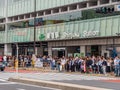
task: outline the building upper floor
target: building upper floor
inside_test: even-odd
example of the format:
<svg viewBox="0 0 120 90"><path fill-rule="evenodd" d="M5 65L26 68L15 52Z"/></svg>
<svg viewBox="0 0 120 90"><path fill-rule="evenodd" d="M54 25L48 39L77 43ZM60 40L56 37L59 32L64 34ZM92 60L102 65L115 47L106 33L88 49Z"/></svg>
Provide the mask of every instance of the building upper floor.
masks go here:
<svg viewBox="0 0 120 90"><path fill-rule="evenodd" d="M0 19L1 17L0 22L3 23L4 23L8 21L8 22L17 21L21 20L34 18L35 16L38 17L42 17L50 15L54 15L66 13L71 12L77 11L86 10L90 9L95 8L106 6L110 6L112 5L119 4L120 2L120 0L2 0L3 2L0 8L1 13L0 14ZM5 19L5 17L8 17L8 20Z"/></svg>
<svg viewBox="0 0 120 90"><path fill-rule="evenodd" d="M120 24L119 26L120 19L120 15L116 15L118 16L113 16L101 18L91 19L79 21L74 21L68 22L57 24L48 25L40 26L36 27L36 32L35 30L36 35L36 39L35 41L39 42L40 41L46 41L59 40L76 39L90 38L94 38L107 37L118 36L120 32ZM4 31L0 31L0 43L17 43L28 42L32 42L34 41L34 27L30 27L28 28L21 28L10 30Z"/></svg>

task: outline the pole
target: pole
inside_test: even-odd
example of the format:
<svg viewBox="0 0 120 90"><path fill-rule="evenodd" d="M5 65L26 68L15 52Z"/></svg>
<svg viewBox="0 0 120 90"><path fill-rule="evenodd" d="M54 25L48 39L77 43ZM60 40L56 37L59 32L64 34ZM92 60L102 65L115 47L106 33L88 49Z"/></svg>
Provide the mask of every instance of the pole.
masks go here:
<svg viewBox="0 0 120 90"><path fill-rule="evenodd" d="M16 45L17 53L16 54L17 58L16 59L16 64L15 62L16 66L16 75L18 78L18 50L19 48L17 43Z"/></svg>
<svg viewBox="0 0 120 90"><path fill-rule="evenodd" d="M34 15L35 13L34 20L34 55L35 53L36 49L35 51L36 45L36 0L34 0Z"/></svg>

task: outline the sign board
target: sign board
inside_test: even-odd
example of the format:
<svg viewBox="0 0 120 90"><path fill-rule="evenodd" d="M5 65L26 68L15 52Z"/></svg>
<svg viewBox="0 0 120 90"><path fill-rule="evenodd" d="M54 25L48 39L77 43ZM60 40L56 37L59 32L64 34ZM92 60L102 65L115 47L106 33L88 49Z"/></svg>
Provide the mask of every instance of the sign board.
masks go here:
<svg viewBox="0 0 120 90"><path fill-rule="evenodd" d="M99 31L84 31L83 33L83 37L94 37L99 35Z"/></svg>
<svg viewBox="0 0 120 90"><path fill-rule="evenodd" d="M120 5L115 5L114 9L115 7L115 11L120 11Z"/></svg>
<svg viewBox="0 0 120 90"><path fill-rule="evenodd" d="M35 66L36 67L43 67L43 62L42 62L38 59L37 61L36 59Z"/></svg>
<svg viewBox="0 0 120 90"><path fill-rule="evenodd" d="M80 57L80 53L74 53L74 57Z"/></svg>

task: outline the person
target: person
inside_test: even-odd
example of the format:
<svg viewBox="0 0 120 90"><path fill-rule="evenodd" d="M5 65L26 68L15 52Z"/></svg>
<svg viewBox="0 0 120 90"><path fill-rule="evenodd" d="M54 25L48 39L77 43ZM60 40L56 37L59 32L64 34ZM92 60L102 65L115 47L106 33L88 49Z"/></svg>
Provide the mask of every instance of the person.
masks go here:
<svg viewBox="0 0 120 90"><path fill-rule="evenodd" d="M107 63L106 59L103 57L102 58L103 62L102 63L103 74L106 76L107 75L106 71Z"/></svg>
<svg viewBox="0 0 120 90"><path fill-rule="evenodd" d="M32 60L31 64L32 62L32 67L35 67L35 61L37 60L36 55L33 54L32 56Z"/></svg>
<svg viewBox="0 0 120 90"><path fill-rule="evenodd" d="M86 60L86 73L91 73L92 71L92 66L93 62L90 57L87 57Z"/></svg>
<svg viewBox="0 0 120 90"><path fill-rule="evenodd" d="M61 66L61 62L59 58L57 61L57 68L60 73L62 70Z"/></svg>
<svg viewBox="0 0 120 90"><path fill-rule="evenodd" d="M6 67L7 65L7 56L5 54L3 57L3 63Z"/></svg>
<svg viewBox="0 0 120 90"><path fill-rule="evenodd" d="M98 72L99 74L103 74L102 66L102 62L103 62L100 56L98 59Z"/></svg>
<svg viewBox="0 0 120 90"><path fill-rule="evenodd" d="M106 70L109 74L111 71L111 62L109 57L107 60L107 66Z"/></svg>
<svg viewBox="0 0 120 90"><path fill-rule="evenodd" d="M118 56L117 57L116 56L114 60L115 72L115 76L120 76L120 60Z"/></svg>
<svg viewBox="0 0 120 90"><path fill-rule="evenodd" d="M56 65L55 60L55 58L52 58L51 61L51 69L54 70L55 70Z"/></svg>
<svg viewBox="0 0 120 90"><path fill-rule="evenodd" d="M61 59L62 71L66 70L65 69L66 60L64 56L61 58Z"/></svg>
<svg viewBox="0 0 120 90"><path fill-rule="evenodd" d="M73 58L70 60L71 72L75 72L75 59Z"/></svg>

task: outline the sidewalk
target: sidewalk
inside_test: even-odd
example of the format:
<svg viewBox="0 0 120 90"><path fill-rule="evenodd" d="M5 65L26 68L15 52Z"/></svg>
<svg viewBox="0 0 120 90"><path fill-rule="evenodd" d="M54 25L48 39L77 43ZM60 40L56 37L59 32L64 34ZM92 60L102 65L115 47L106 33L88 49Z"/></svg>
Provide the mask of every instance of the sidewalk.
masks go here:
<svg viewBox="0 0 120 90"><path fill-rule="evenodd" d="M31 68L18 68L18 72L21 73L32 73L45 72L56 72L58 71L54 71L49 68L33 68L29 67ZM16 72L16 69L13 67L6 67L5 70L5 72Z"/></svg>
<svg viewBox="0 0 120 90"><path fill-rule="evenodd" d="M48 72L53 73L59 73L58 70L52 70L48 67L42 68L34 68L30 67L28 68L19 68L18 72L21 73L37 73L41 72L46 73ZM72 74L80 75L91 76L95 76L106 77L116 78L114 75L114 73L108 73L107 76L106 76L103 74L92 74L94 73L89 74L77 72L60 72L62 73L69 74L73 75ZM5 70L5 72L16 72L16 69L13 67L6 67Z"/></svg>

